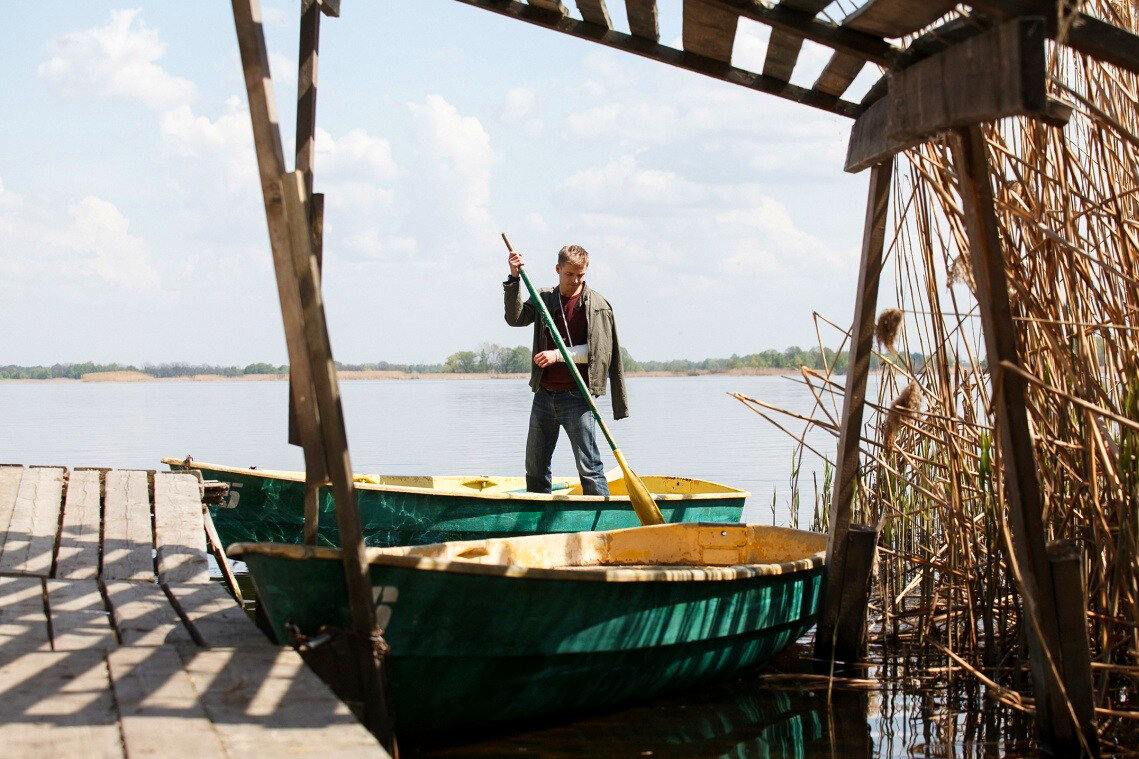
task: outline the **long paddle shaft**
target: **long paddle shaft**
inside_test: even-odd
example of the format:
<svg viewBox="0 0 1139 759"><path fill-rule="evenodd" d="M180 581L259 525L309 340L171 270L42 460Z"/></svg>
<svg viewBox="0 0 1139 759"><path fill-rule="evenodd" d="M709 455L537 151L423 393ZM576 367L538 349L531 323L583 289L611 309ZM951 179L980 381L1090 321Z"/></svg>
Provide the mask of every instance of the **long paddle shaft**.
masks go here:
<svg viewBox="0 0 1139 759"><path fill-rule="evenodd" d="M583 397L587 400L593 415L600 427L623 473L631 504L643 525L662 524L664 520L654 500L642 481L630 468L600 414L598 408L568 350L549 311L525 271L524 267L520 267L519 274L538 310L574 380ZM514 250L506 234L502 233L503 240L510 252Z"/></svg>

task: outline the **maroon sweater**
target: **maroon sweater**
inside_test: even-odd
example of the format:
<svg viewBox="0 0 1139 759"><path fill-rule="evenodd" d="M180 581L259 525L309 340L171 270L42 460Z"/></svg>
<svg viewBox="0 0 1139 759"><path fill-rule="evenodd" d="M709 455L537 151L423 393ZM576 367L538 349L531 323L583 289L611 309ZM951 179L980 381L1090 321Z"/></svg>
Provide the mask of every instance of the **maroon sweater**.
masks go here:
<svg viewBox="0 0 1139 759"><path fill-rule="evenodd" d="M567 347L586 343L588 339L587 324L585 309L580 307L580 294L567 298L559 293L562 306L561 311L554 311L551 315L556 326ZM564 362L560 361L544 368L540 382L541 386L548 390L561 390L576 389L576 385L569 369ZM547 328L543 333L544 341L544 350L556 350L556 345ZM578 366L584 377L588 375L586 367Z"/></svg>

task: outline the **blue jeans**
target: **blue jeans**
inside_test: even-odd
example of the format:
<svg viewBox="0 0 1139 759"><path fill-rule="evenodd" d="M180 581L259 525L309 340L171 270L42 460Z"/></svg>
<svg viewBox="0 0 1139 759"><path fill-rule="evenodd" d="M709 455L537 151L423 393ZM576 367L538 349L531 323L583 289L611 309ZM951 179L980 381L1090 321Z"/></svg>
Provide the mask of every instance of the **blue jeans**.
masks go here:
<svg viewBox="0 0 1139 759"><path fill-rule="evenodd" d="M595 437L595 421L589 404L577 389L554 393L540 387L534 395L529 425L525 463L527 490L531 492L551 493L551 461L561 427L565 429L572 447L584 495L610 496L603 469L603 465Z"/></svg>

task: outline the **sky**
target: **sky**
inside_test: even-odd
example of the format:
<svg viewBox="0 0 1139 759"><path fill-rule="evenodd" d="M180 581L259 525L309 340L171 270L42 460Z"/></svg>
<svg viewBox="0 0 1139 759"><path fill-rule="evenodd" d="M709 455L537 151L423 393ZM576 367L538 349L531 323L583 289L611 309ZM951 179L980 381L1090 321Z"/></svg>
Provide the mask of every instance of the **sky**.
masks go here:
<svg viewBox="0 0 1139 759"><path fill-rule="evenodd" d="M536 285L554 285L557 249L576 242L592 254L587 279L614 307L621 342L637 360L718 357L817 343L813 311L844 325L851 320L868 175L842 173L850 120L522 23L450 0L343 0L341 17L322 19L314 189L326 195L323 287L334 357L341 362L435 362L485 342L528 346L530 333L504 324L500 283L508 272L501 231L524 253ZM287 359L230 3L56 1L8 3L0 35L0 103L0 364L188 362L233 365ZM292 166L299 1L261 3L286 156ZM768 30L744 20L737 35L734 64L761 70ZM660 0L662 42L679 47L681 0ZM793 82L809 86L825 62L827 52L808 43ZM847 96L857 100L878 74L867 70ZM616 28L628 31L619 2L610 4Z"/></svg>

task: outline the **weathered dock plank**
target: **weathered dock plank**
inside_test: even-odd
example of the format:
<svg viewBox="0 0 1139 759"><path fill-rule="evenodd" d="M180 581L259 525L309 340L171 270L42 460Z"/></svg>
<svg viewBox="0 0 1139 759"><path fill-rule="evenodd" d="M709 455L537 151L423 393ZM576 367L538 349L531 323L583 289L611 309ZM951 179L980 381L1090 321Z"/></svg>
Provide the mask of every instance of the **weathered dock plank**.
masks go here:
<svg viewBox="0 0 1139 759"><path fill-rule="evenodd" d="M118 645L107 609L97 582L93 580L64 580L48 579L45 583L52 649L56 651L75 651L88 649L111 650Z"/></svg>
<svg viewBox="0 0 1139 759"><path fill-rule="evenodd" d="M108 582L106 588L113 623L123 645L159 645L166 642L193 642L191 637L160 586L154 583L120 582Z"/></svg>
<svg viewBox="0 0 1139 759"><path fill-rule="evenodd" d="M62 503L64 472L63 468L29 468L24 471L18 489L0 559L0 571L47 576L51 573L57 531Z"/></svg>
<svg viewBox="0 0 1139 759"><path fill-rule="evenodd" d="M49 650L50 640L44 606L42 578L27 576L0 576L0 661L9 661L25 652L37 650Z"/></svg>
<svg viewBox="0 0 1139 759"><path fill-rule="evenodd" d="M3 466L0 470L0 540L5 539L15 504L18 490L24 469L23 467Z"/></svg>
<svg viewBox="0 0 1139 759"><path fill-rule="evenodd" d="M101 488L99 471L79 470L68 481L64 468L0 468L0 522L7 537L0 555L10 562L0 580L0 756L93 757L108 759L147 756L235 757L252 755L289 756L388 757L382 747L292 649L272 645L224 588L208 579L199 481L193 475L157 473L152 496L147 472L107 471ZM47 522L63 527L57 556L37 538L56 535ZM49 577L54 557L56 577Z"/></svg>
<svg viewBox="0 0 1139 759"><path fill-rule="evenodd" d="M127 646L111 652L107 657L111 680L121 719L123 737L129 756L162 756L185 752L204 759L228 759L230 755L225 752L219 737L199 700L199 696L175 649L158 646ZM171 742L175 735L181 750L172 751Z"/></svg>
<svg viewBox="0 0 1139 759"><path fill-rule="evenodd" d="M265 646L269 641L243 610L238 607L233 599L220 583L210 582L203 584L190 584L168 585L167 590L173 598L177 607L189 622L200 643L210 647L233 647L246 645Z"/></svg>
<svg viewBox="0 0 1139 759"><path fill-rule="evenodd" d="M81 470L72 472L68 480L55 576L60 578L79 579L93 579L98 576L101 520L101 476L98 470Z"/></svg>
<svg viewBox="0 0 1139 759"><path fill-rule="evenodd" d="M151 524L149 485L146 472L113 470L106 473L105 491L102 577L108 581L128 580L149 581L154 578L153 543Z"/></svg>
<svg viewBox="0 0 1139 759"><path fill-rule="evenodd" d="M4 756L49 758L62 757L81 757L95 759L123 759L124 755L117 715L103 652L91 650L80 652L35 652L0 664L0 722L4 727L0 751Z"/></svg>
<svg viewBox="0 0 1139 759"><path fill-rule="evenodd" d="M356 757L380 758L388 756L372 736L291 649L262 646L255 649L244 648L180 649L188 675L201 695L201 700L230 756L249 755L277 756L324 755L345 759Z"/></svg>
<svg viewBox="0 0 1139 759"><path fill-rule="evenodd" d="M210 583L209 576L199 480L190 473L160 472L155 475L154 488L155 538L157 571L160 581L167 583Z"/></svg>

